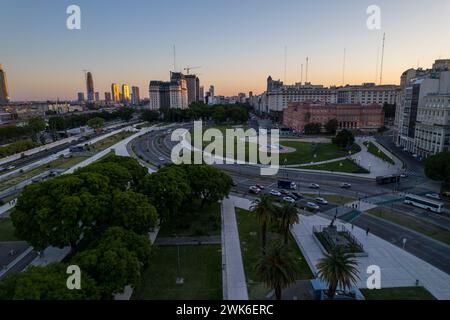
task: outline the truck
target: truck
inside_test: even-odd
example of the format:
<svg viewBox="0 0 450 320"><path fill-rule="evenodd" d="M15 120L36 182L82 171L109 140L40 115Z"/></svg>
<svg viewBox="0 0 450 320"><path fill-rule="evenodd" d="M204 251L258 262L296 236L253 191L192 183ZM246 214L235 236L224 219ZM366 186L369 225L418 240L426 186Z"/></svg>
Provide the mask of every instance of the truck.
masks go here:
<svg viewBox="0 0 450 320"><path fill-rule="evenodd" d="M297 188L296 183L292 181L280 180L278 182L278 188L281 189L285 189L296 190Z"/></svg>

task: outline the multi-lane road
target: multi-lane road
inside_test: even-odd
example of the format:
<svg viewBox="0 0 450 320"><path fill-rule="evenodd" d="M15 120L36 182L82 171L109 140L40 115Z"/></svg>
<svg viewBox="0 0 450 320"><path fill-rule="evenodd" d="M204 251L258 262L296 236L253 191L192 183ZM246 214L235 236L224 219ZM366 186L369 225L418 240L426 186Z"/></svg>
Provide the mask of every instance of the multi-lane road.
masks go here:
<svg viewBox="0 0 450 320"><path fill-rule="evenodd" d="M266 186L265 193L272 188L276 188L277 179L287 179L296 182L299 187L298 192L310 194L337 194L357 199L380 197L393 195L394 190L392 185L380 186L370 179L332 174L302 172L290 169L281 168L276 176L261 176L259 167L248 165L216 165L228 172L232 177L236 185L233 191L239 193L248 193L248 188L253 185L260 184ZM404 249L446 272L450 274L450 246L406 228L368 214L363 214L351 222L356 226L367 229L372 233L398 246L403 248L403 238L407 241ZM178 142L171 141L171 134L166 130L159 130L140 137L132 142L134 152L156 167L171 163L171 150ZM443 215L432 215L420 209L416 210L400 203L388 205L390 209L400 214L412 215L429 223L435 224L450 230L450 217ZM402 180L400 190L419 193L429 191L429 187L423 174L423 168L420 172L416 167L417 176ZM352 189L342 189L340 186L343 181L352 184ZM310 183L316 183L320 184L320 190L314 190L309 188ZM327 206L320 211L326 212L333 212L333 206ZM182 127L188 128L189 124Z"/></svg>

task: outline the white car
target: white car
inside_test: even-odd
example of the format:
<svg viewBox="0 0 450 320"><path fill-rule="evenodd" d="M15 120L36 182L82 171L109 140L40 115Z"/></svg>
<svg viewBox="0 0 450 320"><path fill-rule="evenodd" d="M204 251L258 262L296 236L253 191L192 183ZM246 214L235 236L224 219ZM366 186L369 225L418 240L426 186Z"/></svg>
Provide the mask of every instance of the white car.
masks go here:
<svg viewBox="0 0 450 320"><path fill-rule="evenodd" d="M312 202L308 202L304 205L308 208L315 210L319 210L321 208L318 205Z"/></svg>
<svg viewBox="0 0 450 320"><path fill-rule="evenodd" d="M279 191L275 190L271 190L270 193L272 196L281 197L281 193Z"/></svg>
<svg viewBox="0 0 450 320"><path fill-rule="evenodd" d="M159 157L158 159L159 161L163 161L166 160L162 157Z"/></svg>
<svg viewBox="0 0 450 320"><path fill-rule="evenodd" d="M286 196L285 198L284 196L282 200L285 202L290 203L295 203L295 201L292 197Z"/></svg>
<svg viewBox="0 0 450 320"><path fill-rule="evenodd" d="M11 170L15 169L15 166L13 165L11 165L7 167L7 170Z"/></svg>
<svg viewBox="0 0 450 320"><path fill-rule="evenodd" d="M407 178L408 176L408 174L404 173L399 176L402 178Z"/></svg>
<svg viewBox="0 0 450 320"><path fill-rule="evenodd" d="M441 199L440 195L439 195L435 193L428 193L430 194L426 194L426 197L438 200L442 200Z"/></svg>
<svg viewBox="0 0 450 320"><path fill-rule="evenodd" d="M328 201L323 198L320 197L316 197L314 200L318 203L323 205L327 205L328 203Z"/></svg>
<svg viewBox="0 0 450 320"><path fill-rule="evenodd" d="M342 183L341 186L341 188L346 189L350 188L353 186L349 183Z"/></svg>
<svg viewBox="0 0 450 320"><path fill-rule="evenodd" d="M255 194L259 194L261 191L258 187L254 186L250 186L249 188L249 192Z"/></svg>
<svg viewBox="0 0 450 320"><path fill-rule="evenodd" d="M320 185L319 185L315 183L311 183L309 186L310 188L315 189L320 189Z"/></svg>

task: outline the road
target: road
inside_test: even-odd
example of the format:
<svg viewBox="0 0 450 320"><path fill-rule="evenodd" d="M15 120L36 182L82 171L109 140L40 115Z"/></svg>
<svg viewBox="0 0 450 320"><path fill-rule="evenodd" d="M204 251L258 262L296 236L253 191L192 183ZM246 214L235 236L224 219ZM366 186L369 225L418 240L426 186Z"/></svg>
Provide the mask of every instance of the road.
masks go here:
<svg viewBox="0 0 450 320"><path fill-rule="evenodd" d="M363 178L320 173L309 173L286 169L280 169L278 175L267 177L260 176L260 172L258 167L247 165L216 165L222 169L228 171L237 185L233 191L240 193L247 193L250 186L260 184L266 186L265 192L269 192L271 188L276 188L276 180L281 179L287 179L296 182L301 193L331 193L356 198L362 198L388 195L393 195L393 185L379 186L374 181ZM403 247L403 238L407 239L405 250L450 274L450 246L418 233L387 221L364 213L355 220L354 224L364 229L369 228L371 232L399 247ZM172 147L178 142L172 142L166 129L152 132L133 141L133 147L136 153L156 167L171 163L170 154ZM408 160L404 154L405 160L399 156L409 166L411 177L402 180L398 190L408 192L422 192L429 191L434 185L426 179L420 162L412 158ZM413 209L400 203L392 205L399 214L405 214L444 227L450 227L450 218L444 215L431 215L422 209ZM352 183L352 189L343 189L339 187L342 182ZM310 183L320 183L320 190L313 190L309 188ZM329 209L334 207L323 207L321 211L334 211ZM388 144L383 141L383 145Z"/></svg>

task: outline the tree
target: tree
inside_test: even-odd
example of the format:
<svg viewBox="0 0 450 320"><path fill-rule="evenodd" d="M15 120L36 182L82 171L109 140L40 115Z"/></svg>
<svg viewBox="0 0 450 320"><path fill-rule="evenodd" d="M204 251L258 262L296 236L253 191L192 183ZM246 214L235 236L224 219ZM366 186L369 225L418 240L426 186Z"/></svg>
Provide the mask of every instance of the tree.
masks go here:
<svg viewBox="0 0 450 320"><path fill-rule="evenodd" d="M111 225L121 226L126 229L142 235L148 234L156 225L158 217L155 207L149 203L148 198L144 195L130 190L123 192L119 191L115 192L113 199L112 221Z"/></svg>
<svg viewBox="0 0 450 320"><path fill-rule="evenodd" d="M120 110L115 111L117 112L116 113L120 119L121 119L126 122L129 122L131 119L133 115L134 111L132 108L126 107L122 107L118 109Z"/></svg>
<svg viewBox="0 0 450 320"><path fill-rule="evenodd" d="M183 204L189 197L191 189L185 175L182 170L169 169L168 167L167 170L160 170L154 174L148 175L142 180L137 189L140 192L148 196L151 203L155 205L162 221L166 221L171 216L176 215Z"/></svg>
<svg viewBox="0 0 450 320"><path fill-rule="evenodd" d="M102 163L113 163L118 165L126 169L132 178L132 185L134 186L138 185L143 178L148 175L148 171L145 167L141 166L137 160L133 158L129 157L124 157L113 154L109 154L100 161Z"/></svg>
<svg viewBox="0 0 450 320"><path fill-rule="evenodd" d="M446 184L450 184L450 152L445 152L439 153L435 155L428 156L425 161L425 174L431 179L444 182Z"/></svg>
<svg viewBox="0 0 450 320"><path fill-rule="evenodd" d="M266 251L267 228L269 223L274 220L274 215L275 209L272 203L272 199L269 195L265 194L258 199L253 202L250 209L255 213L258 221L261 226L261 231L262 251L264 255Z"/></svg>
<svg viewBox="0 0 450 320"><path fill-rule="evenodd" d="M90 172L100 174L109 179L110 187L113 189L126 190L131 182L133 181L133 178L129 171L124 167L117 163L111 162L97 162L83 168L79 169L74 173L77 175Z"/></svg>
<svg viewBox="0 0 450 320"><path fill-rule="evenodd" d="M281 244L276 244L271 246L266 254L261 256L256 265L256 270L262 281L270 288L274 289L277 301L282 299L282 290L288 287L295 282L299 272L298 264L297 260L291 251L285 246Z"/></svg>
<svg viewBox="0 0 450 320"><path fill-rule="evenodd" d="M353 259L354 255L345 252L342 247L338 246L329 253L325 254L325 258L320 259L316 266L318 271L318 277L329 285L327 294L330 299L334 298L337 288L340 287L344 289L349 289L356 283L359 278L358 276L357 261Z"/></svg>
<svg viewBox="0 0 450 320"><path fill-rule="evenodd" d="M319 123L309 123L304 126L304 130L305 134L319 134L321 131L321 124Z"/></svg>
<svg viewBox="0 0 450 320"><path fill-rule="evenodd" d="M39 141L39 136L41 132L45 130L46 126L46 123L44 118L39 116L37 117L33 117L29 119L27 125L31 132L33 136L33 140L35 141Z"/></svg>
<svg viewBox="0 0 450 320"><path fill-rule="evenodd" d="M44 267L31 266L24 271L10 274L0 282L0 300L75 300L98 299L100 296L95 283L86 273L81 272L81 290L68 290L66 283L68 275L66 272L67 265L60 263L55 263Z"/></svg>
<svg viewBox="0 0 450 320"><path fill-rule="evenodd" d="M158 111L156 110L143 109L141 113L141 118L145 121L152 123L158 121L160 116Z"/></svg>
<svg viewBox="0 0 450 320"><path fill-rule="evenodd" d="M348 130L344 129L337 134L335 138L332 139L333 144L334 144L342 148L345 148L350 149L353 144L354 144L355 140L355 138L352 132Z"/></svg>
<svg viewBox="0 0 450 320"><path fill-rule="evenodd" d="M294 204L286 203L279 207L277 209L277 217L278 223L280 228L283 233L284 239L284 244L287 245L288 241L289 232L291 225L293 225L299 223L299 218L297 209Z"/></svg>
<svg viewBox="0 0 450 320"><path fill-rule="evenodd" d="M202 199L202 206L207 203L213 203L223 199L223 198L229 194L233 182L230 176L224 172L211 166L205 165L187 165L183 167L186 173L185 175L189 181L190 186L193 194Z"/></svg>
<svg viewBox="0 0 450 320"><path fill-rule="evenodd" d="M105 123L105 121L103 118L99 117L95 117L88 120L87 125L93 129L95 130L99 130L104 127Z"/></svg>
<svg viewBox="0 0 450 320"><path fill-rule="evenodd" d="M23 190L11 215L16 235L20 238L27 241L37 250L42 250L51 245L61 248L70 245L74 250L82 234L88 233L95 225L98 220L103 220L110 210L111 196L108 178L95 173L86 173L75 175L65 175L41 183L29 185Z"/></svg>
<svg viewBox="0 0 450 320"><path fill-rule="evenodd" d="M331 119L325 124L325 128L327 132L327 133L334 134L336 133L338 127L338 123L337 119L333 118L335 119Z"/></svg>

